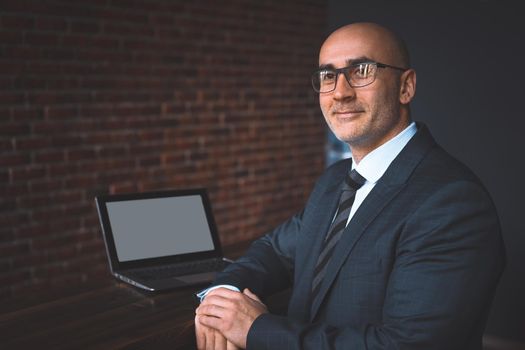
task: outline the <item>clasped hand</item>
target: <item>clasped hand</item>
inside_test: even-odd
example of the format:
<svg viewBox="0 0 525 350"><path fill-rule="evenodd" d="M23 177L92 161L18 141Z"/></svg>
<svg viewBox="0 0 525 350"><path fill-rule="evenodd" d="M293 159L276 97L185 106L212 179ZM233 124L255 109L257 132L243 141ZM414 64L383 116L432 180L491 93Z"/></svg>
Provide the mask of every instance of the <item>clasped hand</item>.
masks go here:
<svg viewBox="0 0 525 350"><path fill-rule="evenodd" d="M217 288L209 293L204 300L196 310L195 324L197 345L198 350L230 350L242 348L246 348L247 335L250 328L256 318L260 315L268 312L266 307L257 296L247 289L241 293L229 290L225 288Z"/></svg>

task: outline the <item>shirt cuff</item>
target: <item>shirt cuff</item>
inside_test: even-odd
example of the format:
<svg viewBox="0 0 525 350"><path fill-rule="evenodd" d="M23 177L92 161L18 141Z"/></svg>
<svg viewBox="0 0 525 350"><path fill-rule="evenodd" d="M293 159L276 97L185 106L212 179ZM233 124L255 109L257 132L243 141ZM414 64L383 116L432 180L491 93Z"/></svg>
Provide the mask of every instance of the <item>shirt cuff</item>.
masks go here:
<svg viewBox="0 0 525 350"><path fill-rule="evenodd" d="M240 291L237 287L230 285L218 285L203 290L195 294L201 303L202 302L208 293L215 289L220 288L225 288L233 291L240 292Z"/></svg>

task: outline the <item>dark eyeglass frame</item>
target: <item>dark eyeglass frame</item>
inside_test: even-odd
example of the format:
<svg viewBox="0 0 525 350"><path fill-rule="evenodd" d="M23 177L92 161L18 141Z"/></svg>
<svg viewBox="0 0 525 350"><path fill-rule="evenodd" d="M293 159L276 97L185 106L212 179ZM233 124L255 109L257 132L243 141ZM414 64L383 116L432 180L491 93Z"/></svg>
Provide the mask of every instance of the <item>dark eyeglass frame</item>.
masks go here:
<svg viewBox="0 0 525 350"><path fill-rule="evenodd" d="M355 85L350 82L350 78L348 75L351 68L356 67L360 65L367 64L375 65L378 68L389 68L397 70L404 72L411 68L403 68L382 63L373 61L366 61L362 62L354 63L348 66L340 68L326 68L320 69L314 72L311 77L311 82L314 90L318 93L328 93L333 92L336 88L339 76L339 74L343 74L348 84L353 88L358 88L370 85L374 82L376 78L377 70L374 73L372 80L362 85ZM319 73L324 71L329 71L335 73L335 82L332 89L328 91L320 91L316 87L315 80Z"/></svg>

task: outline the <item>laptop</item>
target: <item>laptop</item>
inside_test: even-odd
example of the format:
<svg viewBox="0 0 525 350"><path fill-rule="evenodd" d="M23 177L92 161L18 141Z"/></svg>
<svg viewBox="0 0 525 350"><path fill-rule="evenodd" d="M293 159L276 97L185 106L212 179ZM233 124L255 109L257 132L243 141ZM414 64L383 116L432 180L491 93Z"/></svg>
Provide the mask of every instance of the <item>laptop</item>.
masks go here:
<svg viewBox="0 0 525 350"><path fill-rule="evenodd" d="M159 291L208 283L213 280L217 272L225 268L232 260L224 259L206 188L107 195L100 195L95 198L108 258L110 271L116 278L136 287L148 291Z"/></svg>

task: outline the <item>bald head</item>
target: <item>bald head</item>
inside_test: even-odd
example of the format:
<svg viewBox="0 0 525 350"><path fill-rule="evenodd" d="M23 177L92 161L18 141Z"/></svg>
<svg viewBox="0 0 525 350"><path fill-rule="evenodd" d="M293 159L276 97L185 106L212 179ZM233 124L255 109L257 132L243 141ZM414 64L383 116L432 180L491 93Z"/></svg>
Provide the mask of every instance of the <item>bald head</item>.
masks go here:
<svg viewBox="0 0 525 350"><path fill-rule="evenodd" d="M405 43L400 37L390 30L377 24L373 23L361 22L363 23L355 23L343 26L335 31L326 39L321 48L320 55L320 66L326 62L321 62L323 52L334 47L334 43L343 44L347 46L356 46L356 52L368 52L367 56L376 61L400 67L408 68L410 65L409 54Z"/></svg>
<svg viewBox="0 0 525 350"><path fill-rule="evenodd" d="M331 90L319 94L320 106L326 121L336 136L350 145L353 157L357 164L367 154L398 134L408 126L411 118L409 104L415 94L416 82L415 70L409 68L408 53L402 40L390 30L373 23L354 23L337 29L324 41L319 54L319 72L331 72L336 75ZM368 70L370 65L364 65L365 62L377 62L375 69ZM360 84L364 75L368 80L364 85L352 84L351 79ZM331 74L327 74L328 80Z"/></svg>

